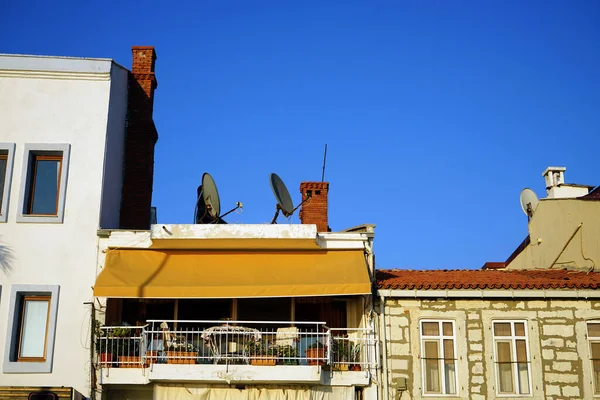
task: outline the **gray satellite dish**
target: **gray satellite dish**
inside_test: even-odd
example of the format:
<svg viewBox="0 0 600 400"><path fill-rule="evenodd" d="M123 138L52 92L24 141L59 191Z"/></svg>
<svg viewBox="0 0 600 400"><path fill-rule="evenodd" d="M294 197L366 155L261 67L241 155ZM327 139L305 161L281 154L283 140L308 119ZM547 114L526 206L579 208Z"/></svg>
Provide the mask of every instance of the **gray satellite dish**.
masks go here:
<svg viewBox="0 0 600 400"><path fill-rule="evenodd" d="M529 188L522 189L520 196L520 201L521 207L524 213L530 218L532 217L537 207L539 200L537 196L534 191Z"/></svg>
<svg viewBox="0 0 600 400"><path fill-rule="evenodd" d="M288 217L293 214L294 210L293 202L287 188L279 176L274 173L270 173L270 184L274 195L277 201L278 210L280 209L286 217Z"/></svg>
<svg viewBox="0 0 600 400"><path fill-rule="evenodd" d="M219 218L220 214L220 200L217 188L215 183L212 177L209 173L204 173L202 179L202 195L206 208L206 212L213 218Z"/></svg>

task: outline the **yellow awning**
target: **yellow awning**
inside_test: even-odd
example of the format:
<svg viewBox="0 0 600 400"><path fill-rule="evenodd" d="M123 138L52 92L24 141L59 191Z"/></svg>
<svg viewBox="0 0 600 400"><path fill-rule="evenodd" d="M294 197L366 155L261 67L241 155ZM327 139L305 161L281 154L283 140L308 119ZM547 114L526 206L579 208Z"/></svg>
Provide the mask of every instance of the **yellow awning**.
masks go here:
<svg viewBox="0 0 600 400"><path fill-rule="evenodd" d="M94 288L94 295L102 297L133 298L206 298L319 296L369 294L371 290L370 280L364 255L362 250L354 250L286 252L206 252L174 250L142 250L125 249L121 250L108 250L105 265L97 279Z"/></svg>

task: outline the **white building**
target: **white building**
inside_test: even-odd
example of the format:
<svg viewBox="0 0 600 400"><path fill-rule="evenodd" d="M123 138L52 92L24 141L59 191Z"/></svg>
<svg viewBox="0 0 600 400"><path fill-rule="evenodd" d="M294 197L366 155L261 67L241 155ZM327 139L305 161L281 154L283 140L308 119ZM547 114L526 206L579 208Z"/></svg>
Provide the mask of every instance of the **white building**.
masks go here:
<svg viewBox="0 0 600 400"><path fill-rule="evenodd" d="M152 187L153 151L157 136L152 119L153 92L156 86L154 75L155 50L150 47L134 47L132 73L110 59L97 59L16 55L0 55L0 319L0 399L8 392L26 397L32 387L67 388L73 398L82 395L90 397L94 373L90 360L92 289L95 280L98 243L97 230L123 228L148 229L150 222L150 206ZM64 389L56 389L56 393L66 393Z"/></svg>

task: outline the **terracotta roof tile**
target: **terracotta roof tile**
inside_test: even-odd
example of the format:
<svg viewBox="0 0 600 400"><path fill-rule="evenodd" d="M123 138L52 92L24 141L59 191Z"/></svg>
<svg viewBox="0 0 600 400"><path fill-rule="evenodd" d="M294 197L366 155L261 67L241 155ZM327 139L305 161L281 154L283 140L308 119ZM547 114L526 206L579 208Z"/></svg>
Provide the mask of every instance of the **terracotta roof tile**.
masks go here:
<svg viewBox="0 0 600 400"><path fill-rule="evenodd" d="M421 290L458 289L600 289L600 272L582 272L581 271L564 270L376 270L377 285L378 289Z"/></svg>

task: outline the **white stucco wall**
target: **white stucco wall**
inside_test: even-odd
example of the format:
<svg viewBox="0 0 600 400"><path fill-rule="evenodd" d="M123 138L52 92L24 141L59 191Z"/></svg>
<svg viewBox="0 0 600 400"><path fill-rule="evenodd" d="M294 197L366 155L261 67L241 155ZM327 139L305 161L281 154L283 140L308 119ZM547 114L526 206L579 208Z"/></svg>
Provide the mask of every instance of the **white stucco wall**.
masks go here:
<svg viewBox="0 0 600 400"><path fill-rule="evenodd" d="M4 353L7 330L6 322L9 314L9 299L12 285L60 285L52 373L10 374L0 371L0 386L72 386L79 392L89 395L90 362L89 358L90 306L83 303L93 300L91 287L94 283L97 252L97 231L99 220L104 162L104 153L109 105L111 60L76 60L59 58L19 57L0 56L0 131L4 142L16 143L16 147L7 223L0 223L0 257L5 256L4 263L0 263L0 283L2 287L0 307L0 366L8 355ZM25 143L67 143L71 146L64 219L63 223L17 223L16 219L21 181L24 177L22 169Z"/></svg>

